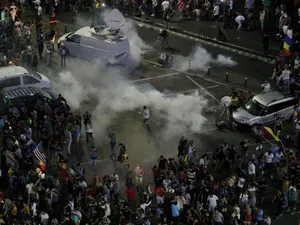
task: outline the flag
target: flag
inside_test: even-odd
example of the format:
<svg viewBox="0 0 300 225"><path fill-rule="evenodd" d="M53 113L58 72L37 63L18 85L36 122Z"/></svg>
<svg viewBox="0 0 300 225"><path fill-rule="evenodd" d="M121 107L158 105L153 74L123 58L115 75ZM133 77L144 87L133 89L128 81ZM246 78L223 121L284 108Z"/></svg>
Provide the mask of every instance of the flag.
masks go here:
<svg viewBox="0 0 300 225"><path fill-rule="evenodd" d="M188 165L189 161L188 163L189 156L190 155L186 154L183 160L183 163L186 165Z"/></svg>
<svg viewBox="0 0 300 225"><path fill-rule="evenodd" d="M41 160L38 164L38 166L42 171L43 172L47 171L46 170L46 166Z"/></svg>
<svg viewBox="0 0 300 225"><path fill-rule="evenodd" d="M12 165L12 166L16 164L17 162L18 164L18 161L15 157L14 153L8 150L6 152L6 164L8 165Z"/></svg>
<svg viewBox="0 0 300 225"><path fill-rule="evenodd" d="M35 156L39 163L39 165L41 161L45 166L46 162L46 157L44 153L40 150L40 147L42 142L40 142L33 151L34 156Z"/></svg>
<svg viewBox="0 0 300 225"><path fill-rule="evenodd" d="M293 39L289 38L286 34L286 36L284 40L283 49L289 51L291 46L295 43L294 42Z"/></svg>
<svg viewBox="0 0 300 225"><path fill-rule="evenodd" d="M273 133L273 132L271 128L265 126L264 128L263 126L264 137L271 137L278 142L281 140Z"/></svg>

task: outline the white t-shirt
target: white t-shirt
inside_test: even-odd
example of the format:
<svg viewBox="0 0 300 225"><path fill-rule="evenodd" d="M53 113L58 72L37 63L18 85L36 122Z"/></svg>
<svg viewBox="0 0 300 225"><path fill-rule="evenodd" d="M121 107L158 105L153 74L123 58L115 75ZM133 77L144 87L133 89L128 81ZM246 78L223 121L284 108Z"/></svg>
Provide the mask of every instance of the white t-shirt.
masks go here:
<svg viewBox="0 0 300 225"><path fill-rule="evenodd" d="M286 33L287 36L291 39L293 39L293 29L288 29Z"/></svg>
<svg viewBox="0 0 300 225"><path fill-rule="evenodd" d="M41 0L37 0L33 1L34 4L39 5L41 4Z"/></svg>
<svg viewBox="0 0 300 225"><path fill-rule="evenodd" d="M245 19L246 18L242 15L238 15L235 20L237 21L235 22L243 22Z"/></svg>
<svg viewBox="0 0 300 225"><path fill-rule="evenodd" d="M267 151L264 155L266 160L266 163L272 163L274 158L274 154L273 153L269 154Z"/></svg>
<svg viewBox="0 0 300 225"><path fill-rule="evenodd" d="M41 221L46 220L50 219L49 218L49 215L46 213L44 213L40 215Z"/></svg>
<svg viewBox="0 0 300 225"><path fill-rule="evenodd" d="M289 25L283 25L282 28L283 33L286 35L287 34L288 26Z"/></svg>
<svg viewBox="0 0 300 225"><path fill-rule="evenodd" d="M28 195L29 194L33 194L33 188L32 190L33 184L27 184L26 187Z"/></svg>
<svg viewBox="0 0 300 225"><path fill-rule="evenodd" d="M79 186L84 189L85 188L87 188L87 183L84 181L83 181L79 183Z"/></svg>
<svg viewBox="0 0 300 225"><path fill-rule="evenodd" d="M150 112L148 108L144 109L144 117L145 119L149 119L150 117Z"/></svg>
<svg viewBox="0 0 300 225"><path fill-rule="evenodd" d="M218 198L216 195L211 195L213 196L208 196L207 201L209 206L212 207L216 207L217 206L217 202Z"/></svg>
<svg viewBox="0 0 300 225"><path fill-rule="evenodd" d="M275 154L274 161L276 163L278 163L283 159L284 155L282 152L278 152Z"/></svg>
<svg viewBox="0 0 300 225"><path fill-rule="evenodd" d="M37 9L37 12L38 16L42 16L42 11L43 11L41 6L39 5Z"/></svg>
<svg viewBox="0 0 300 225"><path fill-rule="evenodd" d="M255 170L256 168L254 164L252 163L248 165L248 174L250 175L255 174Z"/></svg>
<svg viewBox="0 0 300 225"><path fill-rule="evenodd" d="M219 14L219 7L217 4L215 7L214 5L213 14L214 16L218 16Z"/></svg>
<svg viewBox="0 0 300 225"><path fill-rule="evenodd" d="M243 188L245 183L245 179L241 177L242 178L239 178L237 186L241 188Z"/></svg>
<svg viewBox="0 0 300 225"><path fill-rule="evenodd" d="M248 195L244 193L241 193L239 197L240 201L245 204L248 203Z"/></svg>
<svg viewBox="0 0 300 225"><path fill-rule="evenodd" d="M200 166L204 166L205 161L204 160L203 158L200 158L199 163Z"/></svg>
<svg viewBox="0 0 300 225"><path fill-rule="evenodd" d="M169 1L163 1L161 4L163 12L164 10L165 12L168 8L169 10L170 5Z"/></svg>

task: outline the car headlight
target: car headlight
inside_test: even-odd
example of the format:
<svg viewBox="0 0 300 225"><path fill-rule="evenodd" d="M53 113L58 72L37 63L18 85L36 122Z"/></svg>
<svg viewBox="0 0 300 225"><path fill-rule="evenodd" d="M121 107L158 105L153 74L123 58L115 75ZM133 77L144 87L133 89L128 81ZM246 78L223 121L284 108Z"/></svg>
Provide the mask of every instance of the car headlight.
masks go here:
<svg viewBox="0 0 300 225"><path fill-rule="evenodd" d="M106 4L102 3L102 7L105 7L105 5Z"/></svg>

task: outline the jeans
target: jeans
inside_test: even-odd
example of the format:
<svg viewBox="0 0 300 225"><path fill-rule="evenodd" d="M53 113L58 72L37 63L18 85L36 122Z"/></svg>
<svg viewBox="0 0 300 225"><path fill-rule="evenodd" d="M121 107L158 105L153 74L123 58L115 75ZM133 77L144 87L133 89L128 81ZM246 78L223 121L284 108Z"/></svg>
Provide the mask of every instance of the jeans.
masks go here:
<svg viewBox="0 0 300 225"><path fill-rule="evenodd" d="M290 84L289 79L284 79L283 82L283 91L287 93L289 92L289 88Z"/></svg>

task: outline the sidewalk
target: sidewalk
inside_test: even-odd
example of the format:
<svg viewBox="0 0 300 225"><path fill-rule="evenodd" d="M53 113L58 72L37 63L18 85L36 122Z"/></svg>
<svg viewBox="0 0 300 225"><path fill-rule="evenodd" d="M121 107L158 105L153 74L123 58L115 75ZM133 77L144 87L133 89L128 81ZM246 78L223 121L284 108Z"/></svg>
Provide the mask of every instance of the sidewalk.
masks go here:
<svg viewBox="0 0 300 225"><path fill-rule="evenodd" d="M186 21L179 23L175 21L171 23L171 30L180 33L204 39L207 41L216 42L221 45L225 45L230 46L239 50L244 50L244 51L252 54L256 54L263 57L263 46L262 41L263 35L262 31L258 30L249 31L245 30L228 29L224 30L226 35L228 39L228 42L222 42L217 40L218 32L217 28L214 28L213 25L214 25L212 21ZM269 56L273 57L277 56L280 50L280 42L276 41L275 37L271 37L269 44ZM149 23L155 26L163 28L164 26L162 19L158 18L149 18ZM141 19L134 17L137 21Z"/></svg>

